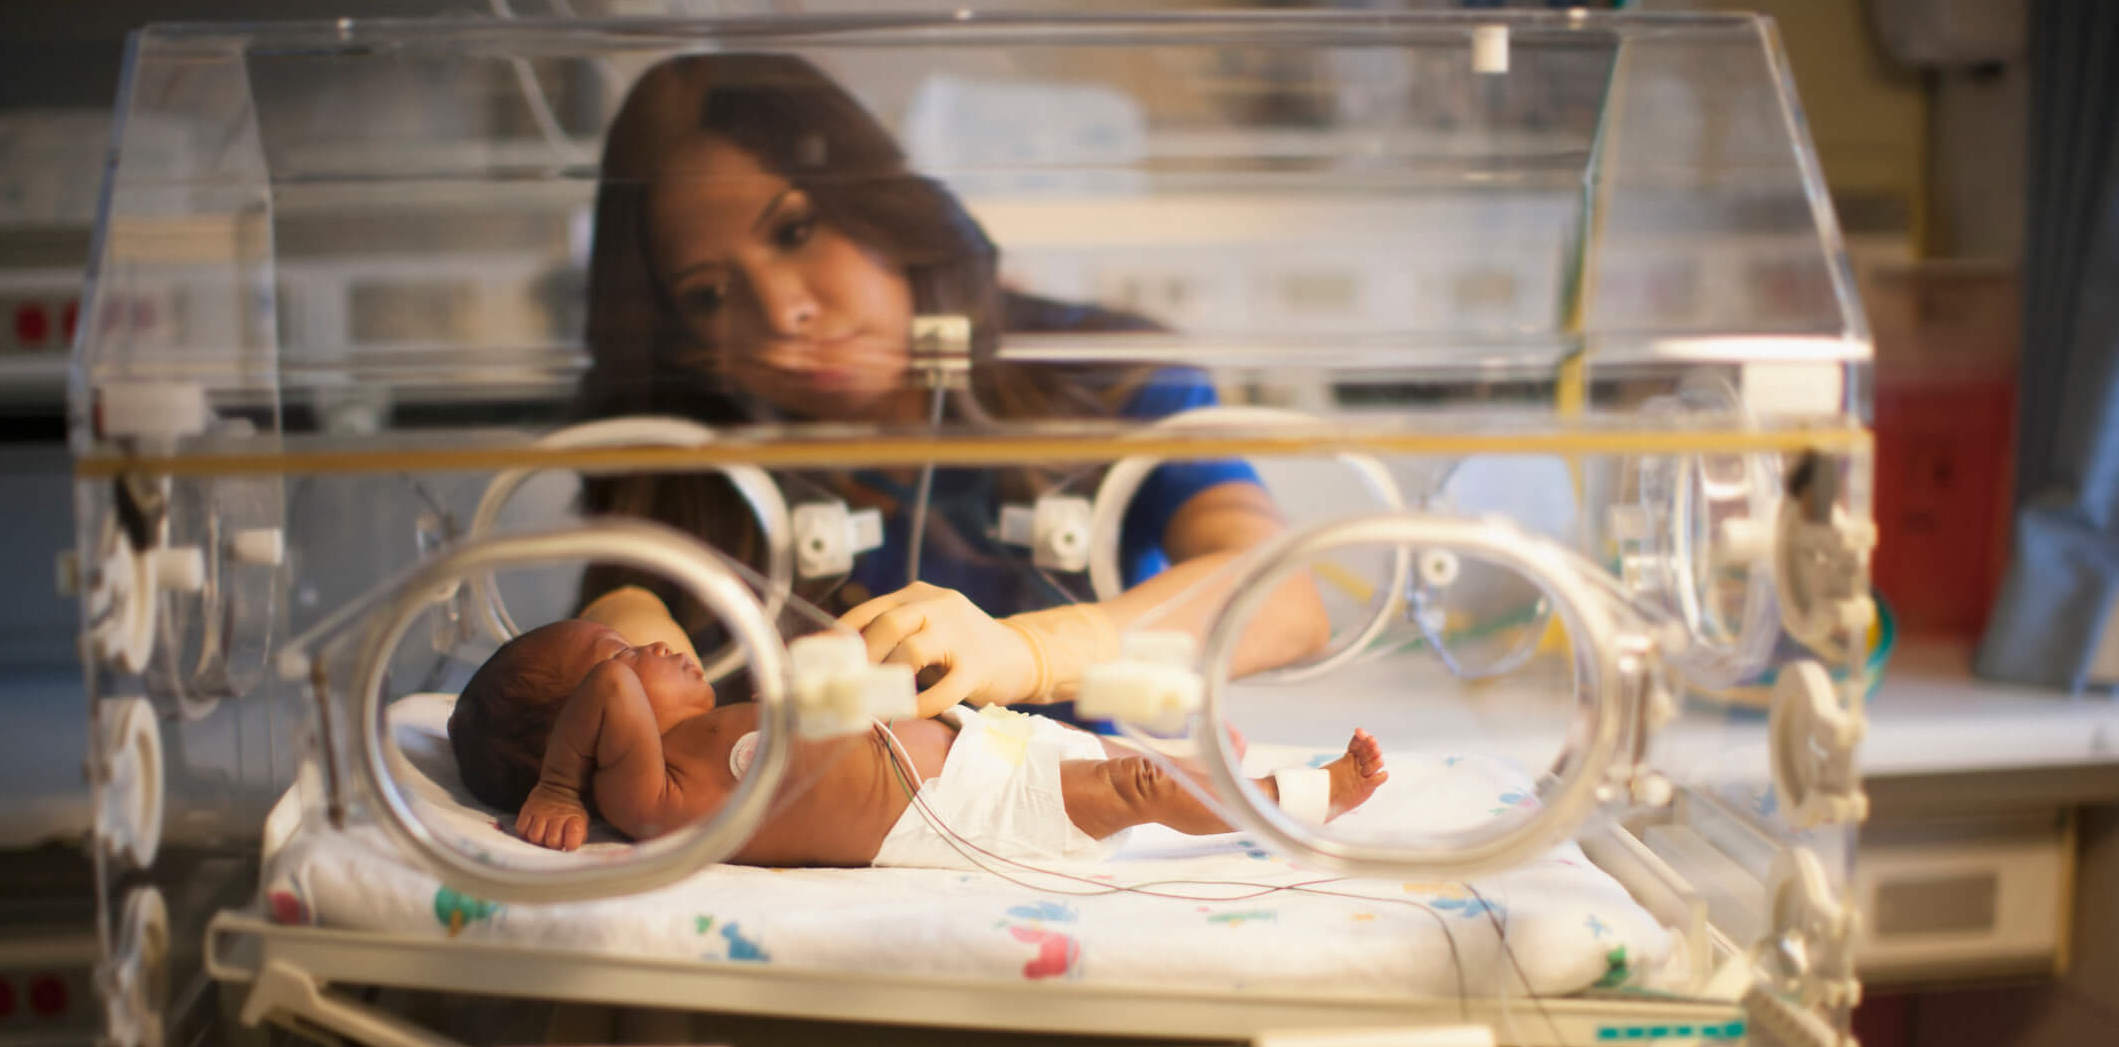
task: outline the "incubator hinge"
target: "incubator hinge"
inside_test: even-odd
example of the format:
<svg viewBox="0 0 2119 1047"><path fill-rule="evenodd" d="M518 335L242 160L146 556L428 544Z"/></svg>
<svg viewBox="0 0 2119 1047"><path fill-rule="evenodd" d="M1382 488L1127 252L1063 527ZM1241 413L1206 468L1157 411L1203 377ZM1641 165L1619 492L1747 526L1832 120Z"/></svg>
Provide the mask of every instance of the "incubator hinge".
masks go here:
<svg viewBox="0 0 2119 1047"><path fill-rule="evenodd" d="M89 581L87 643L90 653L130 673L144 672L154 651L160 591L197 592L205 585L206 567L202 551L196 546L169 547L167 480L126 473L113 484L113 509L102 530Z"/></svg>
<svg viewBox="0 0 2119 1047"><path fill-rule="evenodd" d="M1877 539L1873 521L1851 517L1837 503L1840 476L1830 461L1815 453L1807 453L1790 473L1786 497L1782 500L1772 557L1775 586L1779 594L1783 624L1789 634L1829 662L1853 665L1865 649L1868 629L1876 614L1868 592L1869 558Z"/></svg>
<svg viewBox="0 0 2119 1047"><path fill-rule="evenodd" d="M119 527L134 551L143 553L153 548L166 530L169 504L165 481L128 471L114 479L112 495L113 511Z"/></svg>
<svg viewBox="0 0 2119 1047"><path fill-rule="evenodd" d="M158 1047L163 1042L164 1014L168 993L168 962L170 935L167 906L159 890L150 884L132 888L126 894L109 953L96 965L93 977L104 1008L104 1035L109 1042L136 1047Z"/></svg>
<svg viewBox="0 0 2119 1047"><path fill-rule="evenodd" d="M1783 667L1775 686L1769 718L1769 748L1783 815L1794 828L1863 821L1869 802L1861 786L1854 756L1867 727L1858 685L1837 684L1820 663L1803 659Z"/></svg>
<svg viewBox="0 0 2119 1047"><path fill-rule="evenodd" d="M972 324L969 317L955 314L916 315L912 320L910 346L910 367L929 388L961 389L967 387L971 364Z"/></svg>
<svg viewBox="0 0 2119 1047"><path fill-rule="evenodd" d="M1655 732L1675 715L1675 703L1664 677L1656 641L1648 634L1629 632L1618 636L1613 655L1621 688L1616 698L1623 703L1625 730L1629 733L1622 750L1626 755L1608 770L1606 784L1600 792L1600 800L1644 807L1666 807L1671 801L1675 789L1668 777L1650 766L1650 750Z"/></svg>
<svg viewBox="0 0 2119 1047"><path fill-rule="evenodd" d="M238 1017L244 1025L254 1027L267 1019L283 1022L292 1020L336 1033L352 1042L383 1047L460 1047L458 1042L425 1030L398 1016L326 989L317 978L284 959L267 959L258 970Z"/></svg>
<svg viewBox="0 0 2119 1047"><path fill-rule="evenodd" d="M1747 1009L1781 1038L1826 1047L1850 1041L1816 1013L1851 1009L1861 1001L1861 986L1852 969L1852 945L1859 923L1857 911L1832 885L1821 859L1808 847L1792 846L1776 855L1769 878L1770 931L1754 952L1761 980L1746 997Z"/></svg>
<svg viewBox="0 0 2119 1047"><path fill-rule="evenodd" d="M125 858L134 868L151 868L157 853L166 809L164 760L159 723L152 705L142 697L99 699L92 712L93 734L86 764L95 805L94 837L104 853Z"/></svg>

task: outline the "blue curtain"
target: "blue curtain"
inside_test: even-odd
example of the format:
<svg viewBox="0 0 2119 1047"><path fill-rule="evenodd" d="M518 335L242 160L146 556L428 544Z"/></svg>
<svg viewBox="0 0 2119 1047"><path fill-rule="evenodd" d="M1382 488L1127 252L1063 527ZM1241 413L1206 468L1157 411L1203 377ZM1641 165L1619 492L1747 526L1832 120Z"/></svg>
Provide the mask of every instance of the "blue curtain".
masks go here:
<svg viewBox="0 0 2119 1047"><path fill-rule="evenodd" d="M2016 469L2017 499L2010 563L1975 664L1982 675L2079 691L2119 593L2119 4L2104 0L2039 0L2032 8L2029 44L2028 198Z"/></svg>

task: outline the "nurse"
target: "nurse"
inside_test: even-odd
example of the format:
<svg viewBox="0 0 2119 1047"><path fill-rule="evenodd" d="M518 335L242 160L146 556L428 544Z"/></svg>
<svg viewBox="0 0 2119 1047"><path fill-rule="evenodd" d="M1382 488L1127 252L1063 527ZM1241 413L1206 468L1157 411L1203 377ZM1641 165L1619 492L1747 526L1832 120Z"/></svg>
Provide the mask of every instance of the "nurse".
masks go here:
<svg viewBox="0 0 2119 1047"><path fill-rule="evenodd" d="M713 54L677 57L649 69L628 95L607 136L595 213L586 334L592 362L578 404L586 418L648 413L684 416L706 423L826 421L915 430L939 415L965 422L1122 416L1148 418L1214 402L1213 389L1192 369L1009 365L995 358L1002 332L1153 330L1142 318L1030 297L999 286L996 249L948 190L910 171L894 140L848 93L805 61L790 56ZM918 472L847 471L805 478L854 506L882 509L886 537L834 591L803 593L863 635L872 658L910 664L919 676L923 715L960 702L1048 705L1070 699L1083 667L1116 654L1118 632L1155 610L1154 626L1201 632L1221 590L1202 580L1285 526L1273 502L1245 462L1166 463L1149 477L1123 521L1121 558L1129 588L1103 603L1075 603L989 536L1003 503L1029 503L1054 477L1029 469L936 469L922 502ZM591 478L585 482L585 510L647 517L675 525L754 565L762 560L761 537L746 503L717 472ZM662 580L599 564L583 576L583 613L640 635L705 639L715 628L710 617ZM1254 621L1238 650L1237 674L1294 661L1325 646L1330 626L1311 582L1297 575ZM918 314L956 314L972 320L970 388L940 399L911 369L911 321ZM919 578L908 578L917 527Z"/></svg>

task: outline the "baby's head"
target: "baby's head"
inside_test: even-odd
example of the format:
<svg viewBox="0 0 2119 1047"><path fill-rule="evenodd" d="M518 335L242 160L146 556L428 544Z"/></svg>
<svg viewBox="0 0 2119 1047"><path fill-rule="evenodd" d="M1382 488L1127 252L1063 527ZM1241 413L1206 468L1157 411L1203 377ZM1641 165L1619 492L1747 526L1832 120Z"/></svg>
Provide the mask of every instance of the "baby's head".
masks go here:
<svg viewBox="0 0 2119 1047"><path fill-rule="evenodd" d="M569 618L530 630L502 645L474 674L462 690L448 724L450 741L466 786L482 802L507 810L517 810L537 782L550 730L566 700L595 665L627 647L621 635L605 625Z"/></svg>
<svg viewBox="0 0 2119 1047"><path fill-rule="evenodd" d="M507 810L518 810L538 780L549 734L564 704L593 668L605 661L622 661L640 682L662 730L713 707L713 690L694 659L659 642L635 647L609 626L570 618L531 630L502 645L474 674L461 693L448 724L449 737L465 784L480 801Z"/></svg>
<svg viewBox="0 0 2119 1047"><path fill-rule="evenodd" d="M533 629L502 645L474 674L461 692L448 724L448 734L465 784L480 801L505 810L518 810L538 780L549 736L562 707L592 669L604 661L622 661L640 682L662 730L714 707L714 692L696 660L659 642L635 647L611 627L580 619L567 619Z"/></svg>

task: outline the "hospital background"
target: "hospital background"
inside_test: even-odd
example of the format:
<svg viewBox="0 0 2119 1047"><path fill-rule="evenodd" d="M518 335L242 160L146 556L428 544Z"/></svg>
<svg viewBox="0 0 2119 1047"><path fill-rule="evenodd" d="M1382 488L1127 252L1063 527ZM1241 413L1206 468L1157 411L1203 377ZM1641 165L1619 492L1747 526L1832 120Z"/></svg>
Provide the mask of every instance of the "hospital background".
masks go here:
<svg viewBox="0 0 2119 1047"><path fill-rule="evenodd" d="M1692 4L1648 0L1636 10L1760 10L1778 19L1875 338L1876 515L1881 534L1873 575L1896 628L1863 762L1873 809L1860 835L1857 877L1912 885L1865 927L1857 1028L1866 1044L2119 1042L2119 618L2087 596L2007 580L2025 502L2073 496L2069 476L2097 476L2098 462L2072 461L2065 425L2113 425L2065 394L2071 380L2110 390L2119 323L2093 303L2119 280L2119 126L2119 44L2104 17L2101 59L2070 52L2056 40L2093 5L2002 0L1775 0ZM93 900L80 850L89 820L77 602L55 583L57 557L73 544L71 461L65 438L65 370L104 157L123 34L148 21L482 13L476 3L194 0L6 5L0 11L0 502L11 510L0 524L0 708L9 724L0 741L0 1043L64 1041L93 1026ZM546 334L577 329L580 268L547 264L554 245L580 244L586 219L477 215L479 253L406 258L363 251L361 231L324 222L281 234L281 322L318 339L365 345L443 341L469 330ZM1264 289L1230 283L1209 246L1117 254L1085 248L1037 253L1036 285L1124 303L1178 324L1235 317L1262 328L1355 301L1393 301L1425 315L1505 316L1546 301L1554 275L1527 244L1519 267L1494 250L1457 265L1445 243L1421 259L1289 256L1285 275ZM1679 314L1724 284L1781 266L1773 244L1733 242L1706 266L1638 260L1617 273L1625 291ZM2015 658L1981 648L2049 627L2056 606L2111 624L2079 657ZM574 8L713 14L741 5L576 0ZM2076 248L2072 266L2027 253L2068 239L2055 230L2097 226L2105 238ZM987 214L1005 243L1039 235L1040 215ZM146 298L130 303L130 323L152 330L177 303ZM446 85L423 85L404 105L450 106ZM368 579L319 577L317 589L352 593ZM469 108L454 115L470 128L503 117ZM1415 289L1397 298L1364 293L1370 281ZM541 0L517 0L501 13L544 14ZM2119 543L2096 507L2107 561ZM356 419L372 406L353 399L330 407ZM2080 66L2038 81L2039 62ZM830 5L791 3L752 8L815 12ZM2066 192L2068 168L2095 185ZM2068 123L2099 130L2060 143Z"/></svg>

